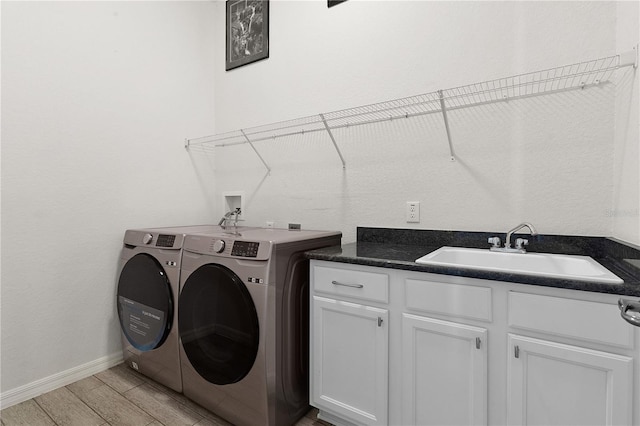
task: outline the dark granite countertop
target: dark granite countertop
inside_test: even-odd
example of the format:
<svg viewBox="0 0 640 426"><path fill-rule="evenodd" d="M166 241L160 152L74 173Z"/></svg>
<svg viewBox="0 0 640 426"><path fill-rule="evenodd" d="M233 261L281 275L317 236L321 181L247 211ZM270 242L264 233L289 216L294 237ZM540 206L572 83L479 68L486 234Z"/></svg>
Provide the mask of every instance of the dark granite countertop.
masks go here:
<svg viewBox="0 0 640 426"><path fill-rule="evenodd" d="M610 238L602 237L547 235L532 236L527 234L514 235L513 239L520 237L529 239L528 251L590 256L623 280L623 284L615 284L530 276L519 274L495 272L452 267L437 266L415 263L415 260L443 246L478 248L488 248L487 239L492 236L504 237L504 233L496 232L491 233L481 232L416 230L380 228L357 228L357 242L340 246L328 247L307 252L307 258L370 266L502 281L578 290L640 297L640 247Z"/></svg>

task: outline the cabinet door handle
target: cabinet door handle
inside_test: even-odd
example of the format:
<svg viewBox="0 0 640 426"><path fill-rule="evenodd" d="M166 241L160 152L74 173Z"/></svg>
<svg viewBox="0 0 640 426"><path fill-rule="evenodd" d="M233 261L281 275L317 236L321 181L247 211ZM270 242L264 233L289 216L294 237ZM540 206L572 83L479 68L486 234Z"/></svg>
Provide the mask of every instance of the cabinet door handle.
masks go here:
<svg viewBox="0 0 640 426"><path fill-rule="evenodd" d="M514 348L514 354L515 358L519 358L520 354L519 346L516 345Z"/></svg>
<svg viewBox="0 0 640 426"><path fill-rule="evenodd" d="M631 300L620 298L618 301L618 305L621 312L621 317L631 324L640 327L640 301L636 302Z"/></svg>
<svg viewBox="0 0 640 426"><path fill-rule="evenodd" d="M378 317L378 327L381 327L383 322L383 319L380 317Z"/></svg>
<svg viewBox="0 0 640 426"><path fill-rule="evenodd" d="M334 285L350 287L355 288L361 288L365 287L361 284L357 284L343 283L333 280L332 283Z"/></svg>
<svg viewBox="0 0 640 426"><path fill-rule="evenodd" d="M477 336L475 341L476 345L476 349L480 349L481 345L481 339L478 337Z"/></svg>

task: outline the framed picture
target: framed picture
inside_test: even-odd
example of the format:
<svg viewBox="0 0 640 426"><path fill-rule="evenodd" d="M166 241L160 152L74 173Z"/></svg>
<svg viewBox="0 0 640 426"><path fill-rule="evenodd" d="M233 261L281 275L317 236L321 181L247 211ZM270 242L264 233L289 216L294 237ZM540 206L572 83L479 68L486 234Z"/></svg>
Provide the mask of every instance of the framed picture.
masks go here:
<svg viewBox="0 0 640 426"><path fill-rule="evenodd" d="M269 57L269 0L227 0L226 5L226 71Z"/></svg>
<svg viewBox="0 0 640 426"><path fill-rule="evenodd" d="M327 0L327 6L330 7L331 7L346 1L347 0Z"/></svg>

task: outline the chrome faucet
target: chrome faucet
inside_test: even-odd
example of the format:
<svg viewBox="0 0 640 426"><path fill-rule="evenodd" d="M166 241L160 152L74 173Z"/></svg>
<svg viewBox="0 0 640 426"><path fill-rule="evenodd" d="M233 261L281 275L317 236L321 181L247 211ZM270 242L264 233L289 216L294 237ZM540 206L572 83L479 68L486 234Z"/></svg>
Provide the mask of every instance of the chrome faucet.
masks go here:
<svg viewBox="0 0 640 426"><path fill-rule="evenodd" d="M238 217L241 212L241 208L238 207L233 210L230 211L225 214L221 219L218 224L220 226L224 229L226 230L227 221L228 221L230 217L235 215L234 226L237 228Z"/></svg>
<svg viewBox="0 0 640 426"><path fill-rule="evenodd" d="M504 247L500 247L500 239L497 237L492 237L487 240L493 246L489 250L496 251L518 253L526 253L524 246L528 245L528 240L520 238L516 239L515 244L515 248L511 248L511 238L514 233L526 227L529 229L531 235L533 236L537 235L537 232L532 224L525 222L515 227L507 232L506 239Z"/></svg>
<svg viewBox="0 0 640 426"><path fill-rule="evenodd" d="M507 232L507 235L505 245L506 249L512 248L510 243L512 234L521 229L527 227L529 230L531 235L533 236L537 235L537 231L535 229L532 224L526 222L520 224ZM522 246L528 244L528 240L522 239L516 239L516 249L524 250Z"/></svg>

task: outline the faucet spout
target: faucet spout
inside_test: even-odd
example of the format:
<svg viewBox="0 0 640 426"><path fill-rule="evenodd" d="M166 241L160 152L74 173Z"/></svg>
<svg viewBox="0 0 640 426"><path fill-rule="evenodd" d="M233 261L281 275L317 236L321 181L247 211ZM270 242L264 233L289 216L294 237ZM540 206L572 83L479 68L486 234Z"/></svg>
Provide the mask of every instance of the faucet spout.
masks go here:
<svg viewBox="0 0 640 426"><path fill-rule="evenodd" d="M226 223L229 219L231 216L235 215L235 226L237 227L238 216L241 212L241 208L237 208L234 210L232 210L226 213L225 214L220 220L218 224L218 226L220 226L224 229L226 229Z"/></svg>
<svg viewBox="0 0 640 426"><path fill-rule="evenodd" d="M511 238L512 234L526 227L527 228L529 229L531 235L533 236L537 235L537 231L535 229L533 225L527 222L524 222L515 227L509 231L507 233L505 244L505 249L507 249L511 248Z"/></svg>

